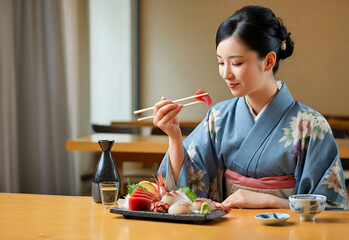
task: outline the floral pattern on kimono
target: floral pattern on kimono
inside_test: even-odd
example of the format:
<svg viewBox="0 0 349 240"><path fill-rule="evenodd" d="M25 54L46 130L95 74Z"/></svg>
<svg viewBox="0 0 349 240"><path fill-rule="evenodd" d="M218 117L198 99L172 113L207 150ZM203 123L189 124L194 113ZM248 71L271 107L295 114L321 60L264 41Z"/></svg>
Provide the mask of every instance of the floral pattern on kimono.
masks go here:
<svg viewBox="0 0 349 240"><path fill-rule="evenodd" d="M309 108L308 110L304 109L298 112L297 116L291 117L290 128L284 128L284 136L278 141L281 142L285 141L284 147L286 148L293 143L294 149L289 151L296 155L298 160L301 151L305 151L308 147L308 144L310 139L314 140L318 139L320 141L324 140L325 133L332 133L330 126L324 117L320 114L312 109ZM337 193L344 198L344 204L337 204L329 200L328 202L332 205L336 206L337 205L342 208L347 209L349 205L349 199L346 190L346 186L342 183L340 175L342 173L342 169L339 156L333 163L327 171L324 177L327 180L322 181L321 185L327 186L328 189L333 188L333 191Z"/></svg>
<svg viewBox="0 0 349 240"><path fill-rule="evenodd" d="M309 141L311 136L314 141L317 137L321 140L325 139L324 138L324 133L331 132L330 126L324 117L320 114L311 109L307 110L304 109L298 113L296 117L291 117L292 121L290 123L290 128L283 128L285 136L283 136L278 142L286 141L285 148L292 144L295 146L295 153L299 153L300 150L302 151ZM297 149L297 144L301 141L301 148L302 149Z"/></svg>

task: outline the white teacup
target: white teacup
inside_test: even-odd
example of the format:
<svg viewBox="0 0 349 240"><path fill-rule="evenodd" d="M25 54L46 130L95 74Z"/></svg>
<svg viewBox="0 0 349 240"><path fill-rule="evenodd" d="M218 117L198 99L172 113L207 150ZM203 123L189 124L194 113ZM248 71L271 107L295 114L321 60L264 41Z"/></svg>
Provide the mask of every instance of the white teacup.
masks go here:
<svg viewBox="0 0 349 240"><path fill-rule="evenodd" d="M298 194L300 195L295 195L289 196L289 203L290 207L295 213L299 213L300 215L300 219L303 220L307 221L311 221L315 219L315 215L320 213L325 209L326 205L326 196L314 194Z"/></svg>

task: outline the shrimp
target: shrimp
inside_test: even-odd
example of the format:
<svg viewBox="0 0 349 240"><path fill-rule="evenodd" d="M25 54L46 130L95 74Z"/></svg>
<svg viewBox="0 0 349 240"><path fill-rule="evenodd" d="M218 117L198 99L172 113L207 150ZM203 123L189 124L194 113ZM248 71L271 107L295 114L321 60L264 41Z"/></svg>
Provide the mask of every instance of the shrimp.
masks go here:
<svg viewBox="0 0 349 240"><path fill-rule="evenodd" d="M161 164L160 172L158 176L157 177L153 175L153 180L155 180L157 187L157 196L160 201L164 195L168 192L169 192L168 188L166 184L166 180L163 178L162 171L162 166Z"/></svg>
<svg viewBox="0 0 349 240"><path fill-rule="evenodd" d="M214 204L215 208L223 210L229 212L231 211L231 208L227 207L224 205L220 203L214 202Z"/></svg>

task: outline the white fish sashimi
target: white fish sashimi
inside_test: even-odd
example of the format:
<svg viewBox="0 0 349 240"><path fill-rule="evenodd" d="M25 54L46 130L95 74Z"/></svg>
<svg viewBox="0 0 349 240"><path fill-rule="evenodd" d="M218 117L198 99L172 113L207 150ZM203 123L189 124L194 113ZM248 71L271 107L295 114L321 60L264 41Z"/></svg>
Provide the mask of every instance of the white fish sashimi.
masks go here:
<svg viewBox="0 0 349 240"><path fill-rule="evenodd" d="M192 205L192 208L198 211L202 210L201 209L201 205L205 202L207 202L209 204L211 212L212 211L216 209L216 208L213 201L209 199L205 198L197 198Z"/></svg>
<svg viewBox="0 0 349 240"><path fill-rule="evenodd" d="M177 202L170 206L169 210L168 208L168 213L171 214L188 214L195 213L192 208L191 209L192 204L185 202L181 201L177 201Z"/></svg>
<svg viewBox="0 0 349 240"><path fill-rule="evenodd" d="M172 190L172 191L165 194L161 200L162 201L168 203L170 205L172 205L178 201L186 202L187 203L192 204L192 203L191 199L187 196L183 190L180 189L176 191Z"/></svg>
<svg viewBox="0 0 349 240"><path fill-rule="evenodd" d="M172 205L177 201L176 197L171 193L173 192L169 192L167 193L162 197L161 201L166 203L170 205Z"/></svg>
<svg viewBox="0 0 349 240"><path fill-rule="evenodd" d="M193 203L189 197L187 195L182 189L179 189L175 192L178 193L181 197L181 199L180 200L191 204Z"/></svg>

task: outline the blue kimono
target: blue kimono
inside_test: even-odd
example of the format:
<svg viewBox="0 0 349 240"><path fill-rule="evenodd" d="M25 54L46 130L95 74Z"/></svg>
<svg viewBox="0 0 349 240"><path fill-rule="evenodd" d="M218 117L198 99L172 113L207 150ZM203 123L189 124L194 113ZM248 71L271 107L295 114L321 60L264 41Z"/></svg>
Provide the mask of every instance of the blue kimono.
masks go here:
<svg viewBox="0 0 349 240"><path fill-rule="evenodd" d="M344 177L339 155L339 151L329 125L323 116L308 106L293 99L284 82L282 87L272 100L266 107L256 122L252 118L244 97L236 98L221 102L212 107L205 118L184 141L185 157L176 187L183 185L188 186L200 197L207 197L220 202L237 188L241 187L247 189L258 191L260 185L244 185L244 182L258 181L267 187L259 191L286 198L292 194L314 193L327 196L328 203L333 207L348 209L349 202L344 181ZM291 176L295 183L285 189L275 189L275 181L284 176ZM169 167L168 152L164 158L160 168L164 177L173 178ZM239 178L238 182L231 183L225 179L231 173ZM267 180L271 177L274 186L269 189ZM293 181L284 180L287 186ZM274 194L275 190L279 193Z"/></svg>

